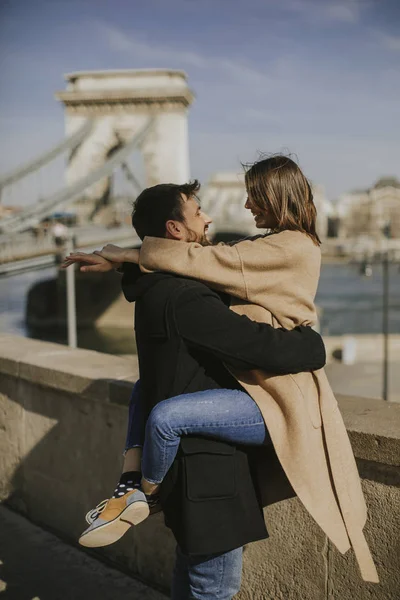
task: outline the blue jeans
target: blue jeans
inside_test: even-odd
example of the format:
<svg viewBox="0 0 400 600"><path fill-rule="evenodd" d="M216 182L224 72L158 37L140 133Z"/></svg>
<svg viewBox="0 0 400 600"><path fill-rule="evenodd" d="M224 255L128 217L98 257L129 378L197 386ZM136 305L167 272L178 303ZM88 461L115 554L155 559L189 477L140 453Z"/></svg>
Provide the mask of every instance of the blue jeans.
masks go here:
<svg viewBox="0 0 400 600"><path fill-rule="evenodd" d="M171 600L229 600L240 591L242 567L242 547L228 552L214 555L193 557L184 555L178 546L176 552L176 560L173 575Z"/></svg>
<svg viewBox="0 0 400 600"><path fill-rule="evenodd" d="M245 393L237 390L211 390L178 396L161 402L154 407L145 427L139 380L133 389L129 409L129 421L125 449L143 446L142 473L147 480L156 483L161 482L175 458L180 441L181 435L195 434L239 444L252 445L260 445L271 442L260 411L253 399ZM240 590L242 567L242 547L229 552L206 556L187 556L177 547L172 586L172 600L229 600Z"/></svg>
<svg viewBox="0 0 400 600"><path fill-rule="evenodd" d="M142 467L142 475L148 482L156 484L161 483L176 457L182 435L199 435L237 444L252 445L261 445L270 441L261 412L251 397L243 391L223 389L211 390L182 395L162 401L153 408L147 421L143 443L143 426L140 405L140 387L136 385L132 396L129 417L128 435L126 449L143 445Z"/></svg>

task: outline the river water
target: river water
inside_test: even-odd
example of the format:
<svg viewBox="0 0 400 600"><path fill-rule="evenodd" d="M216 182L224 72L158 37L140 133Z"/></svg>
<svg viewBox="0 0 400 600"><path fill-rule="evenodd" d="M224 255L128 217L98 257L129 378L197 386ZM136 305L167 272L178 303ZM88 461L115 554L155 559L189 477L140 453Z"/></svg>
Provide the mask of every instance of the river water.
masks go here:
<svg viewBox="0 0 400 600"><path fill-rule="evenodd" d="M322 269L316 302L320 310L320 327L322 334L328 335L380 333L382 329L382 268L375 266L371 277L361 277L358 267L344 264L324 264ZM56 268L42 270L8 277L0 280L0 332L66 343L66 331L48 332L41 331L29 332L24 321L26 299L29 288L36 282L56 276ZM78 346L114 354L132 354L135 350L132 332L116 328L104 328L102 329L85 329L78 333ZM390 333L400 333L400 271L398 265L392 265L390 269Z"/></svg>

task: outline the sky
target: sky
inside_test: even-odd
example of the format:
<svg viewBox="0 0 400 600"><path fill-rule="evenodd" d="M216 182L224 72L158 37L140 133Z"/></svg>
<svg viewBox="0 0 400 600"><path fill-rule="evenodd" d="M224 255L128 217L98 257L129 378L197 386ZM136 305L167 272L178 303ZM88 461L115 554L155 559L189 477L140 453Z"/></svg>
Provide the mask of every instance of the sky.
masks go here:
<svg viewBox="0 0 400 600"><path fill-rule="evenodd" d="M80 70L154 68L184 69L196 98L189 114L191 175L205 182L215 171L241 171L240 163L254 161L260 152L284 152L294 154L308 177L314 182L324 186L328 197L333 200L346 191L369 187L381 176L394 175L400 178L400 1L394 0L83 0L0 0L0 172L4 172L58 142L64 135L63 107L54 98L54 93L65 88L63 74Z"/></svg>

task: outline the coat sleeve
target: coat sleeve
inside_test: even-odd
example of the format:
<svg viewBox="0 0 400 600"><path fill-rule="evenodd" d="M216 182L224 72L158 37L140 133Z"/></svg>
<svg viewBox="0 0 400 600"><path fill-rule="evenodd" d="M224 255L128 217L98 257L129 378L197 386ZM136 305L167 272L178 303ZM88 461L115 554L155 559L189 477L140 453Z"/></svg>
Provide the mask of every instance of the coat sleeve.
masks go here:
<svg viewBox="0 0 400 600"><path fill-rule="evenodd" d="M145 237L140 253L140 267L143 272L158 270L169 272L198 280L217 290L222 291L245 301L263 305L263 301L270 291L275 291L282 282L292 278L303 250L288 247L273 236L261 236L253 240L247 239L240 241L233 246L222 244L214 246L202 246L197 243L189 243L159 238Z"/></svg>
<svg viewBox="0 0 400 600"><path fill-rule="evenodd" d="M269 325L253 321L246 317L233 313L212 290L203 285L201 291L186 287L173 300L174 318L178 332L188 345L207 351L233 368L242 370L261 369L270 373L286 374L318 369L324 366L326 357L324 345L321 337L309 327L298 327L290 331L283 329L275 329Z"/></svg>
<svg viewBox="0 0 400 600"><path fill-rule="evenodd" d="M145 237L140 252L140 267L143 272L164 271L191 278L206 284L219 291L247 300L247 293L240 256L237 249L239 245L233 246L228 246L224 244L219 244L215 246L202 246L197 243L189 243L161 238Z"/></svg>

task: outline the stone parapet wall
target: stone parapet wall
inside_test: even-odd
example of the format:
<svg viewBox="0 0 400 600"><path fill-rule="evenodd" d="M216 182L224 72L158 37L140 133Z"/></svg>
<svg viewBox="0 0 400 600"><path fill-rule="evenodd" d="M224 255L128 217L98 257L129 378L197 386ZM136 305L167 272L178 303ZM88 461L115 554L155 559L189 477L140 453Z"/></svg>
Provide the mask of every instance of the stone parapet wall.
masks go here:
<svg viewBox="0 0 400 600"><path fill-rule="evenodd" d="M84 514L111 493L120 470L127 418L127 407L132 386L139 374L136 360L117 357L8 335L0 335L0 499L73 544L85 527ZM296 499L288 500L265 510L270 539L249 545L245 550L243 585L237 600L393 600L399 596L400 584L399 544L400 484L400 405L369 399L341 397L339 402L356 456L370 513L366 534L371 545L381 579L381 585L365 584L360 578L351 552L343 558L332 546ZM174 557L174 540L159 513L132 530L117 544L94 551L98 557L110 560L150 583L168 590Z"/></svg>

